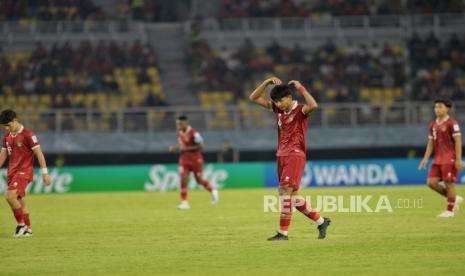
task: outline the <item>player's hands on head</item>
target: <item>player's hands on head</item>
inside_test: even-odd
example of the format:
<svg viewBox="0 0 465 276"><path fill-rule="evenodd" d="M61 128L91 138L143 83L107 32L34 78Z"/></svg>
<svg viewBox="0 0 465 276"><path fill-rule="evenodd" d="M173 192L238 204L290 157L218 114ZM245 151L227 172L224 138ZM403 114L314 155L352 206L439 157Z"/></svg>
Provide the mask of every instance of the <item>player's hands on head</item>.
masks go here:
<svg viewBox="0 0 465 276"><path fill-rule="evenodd" d="M177 152L177 146L170 146L168 150L170 150L168 151L174 153Z"/></svg>
<svg viewBox="0 0 465 276"><path fill-rule="evenodd" d="M44 183L48 186L51 185L52 180L50 175L48 174L42 174L42 179Z"/></svg>
<svg viewBox="0 0 465 276"><path fill-rule="evenodd" d="M427 159L423 159L419 165L418 169L420 170L425 169L426 169L426 164L427 166L428 161Z"/></svg>
<svg viewBox="0 0 465 276"><path fill-rule="evenodd" d="M272 84L274 85L278 85L282 84L282 82L279 78L275 77L271 77L273 78L270 78L266 80L265 81L266 84L268 85Z"/></svg>
<svg viewBox="0 0 465 276"><path fill-rule="evenodd" d="M303 86L299 81L295 80L292 80L287 84L292 85L297 89L299 89Z"/></svg>
<svg viewBox="0 0 465 276"><path fill-rule="evenodd" d="M457 159L455 162L455 166L458 171L462 171L464 169L464 165L462 160L461 159Z"/></svg>

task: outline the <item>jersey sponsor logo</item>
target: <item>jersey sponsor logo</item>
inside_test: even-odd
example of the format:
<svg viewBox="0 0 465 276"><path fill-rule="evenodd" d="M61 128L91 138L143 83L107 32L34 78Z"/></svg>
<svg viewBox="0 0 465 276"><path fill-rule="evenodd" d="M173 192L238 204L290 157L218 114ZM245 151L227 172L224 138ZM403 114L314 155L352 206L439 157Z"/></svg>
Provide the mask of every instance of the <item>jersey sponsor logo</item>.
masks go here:
<svg viewBox="0 0 465 276"><path fill-rule="evenodd" d="M447 130L447 128L448 127L445 126L441 127L441 131L444 132L448 131Z"/></svg>
<svg viewBox="0 0 465 276"><path fill-rule="evenodd" d="M23 142L22 140L21 140L17 142L17 146L20 147L22 147L24 143Z"/></svg>
<svg viewBox="0 0 465 276"><path fill-rule="evenodd" d="M38 139L35 135L31 137L31 138L34 143L38 143Z"/></svg>

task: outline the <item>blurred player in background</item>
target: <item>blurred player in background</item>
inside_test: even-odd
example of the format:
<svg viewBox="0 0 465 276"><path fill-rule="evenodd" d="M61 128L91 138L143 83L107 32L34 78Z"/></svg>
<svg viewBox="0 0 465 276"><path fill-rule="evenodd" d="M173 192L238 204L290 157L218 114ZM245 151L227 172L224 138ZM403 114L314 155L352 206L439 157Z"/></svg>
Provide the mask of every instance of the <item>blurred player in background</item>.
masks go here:
<svg viewBox="0 0 465 276"><path fill-rule="evenodd" d="M190 173L193 172L196 180L199 185L203 186L206 190L210 192L212 204L217 204L219 200L218 191L212 187L207 180L203 179L202 175L204 162L202 153L203 143L203 139L198 131L197 131L189 125L187 116L181 115L176 122L177 129L178 145L171 146L169 149L170 152L180 152L179 163L179 171L181 179L181 203L177 208L184 209L188 209L190 208L187 197L188 179Z"/></svg>
<svg viewBox="0 0 465 276"><path fill-rule="evenodd" d="M456 194L455 187L458 171L463 170L464 166L462 160L462 145L460 128L458 122L448 114L452 105L449 101L440 99L435 101L434 110L436 116L435 120L431 122L429 127L428 142L424 157L419 166L419 169L425 169L433 150L435 154L428 176L427 182L429 187L441 195L448 199L447 209L438 216L441 217L454 217L454 212L458 210L458 205L463 201L462 197ZM440 185L440 181L444 181L445 187Z"/></svg>
<svg viewBox="0 0 465 276"><path fill-rule="evenodd" d="M9 155L8 173L7 176L8 188L5 197L12 210L17 223L17 226L13 237L27 237L32 236L32 230L28 207L25 200L27 186L33 179L34 174L33 170L34 156L37 157L41 170L43 182L47 185L51 185L51 178L48 173L45 158L42 152L37 138L33 132L17 121L16 114L13 110L4 110L0 115L0 123L4 126L7 131L3 138L2 148L0 154L0 168L3 164Z"/></svg>
<svg viewBox="0 0 465 276"><path fill-rule="evenodd" d="M293 206L306 216L317 223L319 232L318 239L324 239L326 236L326 231L331 221L329 218L323 218L316 210L312 209L309 205L298 193L298 191L306 163L306 139L305 139L309 116L318 106L315 100L300 82L294 80L290 81L288 85L284 85L278 78L273 77L264 81L250 96L249 99L259 105L275 113L278 129L278 138L277 165L279 184L279 191L281 202L280 229L276 235L267 240L288 240L288 230L292 215ZM306 104L300 104L292 99L292 85L302 94L305 99ZM268 101L261 97L263 93L269 85L274 85L270 95L272 101Z"/></svg>

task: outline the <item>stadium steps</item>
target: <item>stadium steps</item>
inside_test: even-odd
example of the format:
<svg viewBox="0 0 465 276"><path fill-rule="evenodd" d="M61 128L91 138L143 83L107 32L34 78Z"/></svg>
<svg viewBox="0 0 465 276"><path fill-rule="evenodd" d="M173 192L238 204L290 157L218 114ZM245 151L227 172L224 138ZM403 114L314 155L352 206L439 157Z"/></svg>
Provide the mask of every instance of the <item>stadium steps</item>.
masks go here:
<svg viewBox="0 0 465 276"><path fill-rule="evenodd" d="M159 64L161 68L163 77L162 80L164 89L166 93L166 98L169 103L173 105L192 105L199 104L194 94L189 90L190 82L190 77L185 62L183 27L182 23L163 23L161 24L152 24L147 27L148 38L153 45L155 45L155 49L159 57Z"/></svg>

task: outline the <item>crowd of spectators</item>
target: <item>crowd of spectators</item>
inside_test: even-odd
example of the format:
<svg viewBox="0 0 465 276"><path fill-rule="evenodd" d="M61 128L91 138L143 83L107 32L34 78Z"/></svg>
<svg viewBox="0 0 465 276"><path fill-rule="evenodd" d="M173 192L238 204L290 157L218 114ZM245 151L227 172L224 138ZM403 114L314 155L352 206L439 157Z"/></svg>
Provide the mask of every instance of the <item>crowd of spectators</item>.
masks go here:
<svg viewBox="0 0 465 276"><path fill-rule="evenodd" d="M355 45L351 43L337 46L331 41L314 49L306 49L299 45L289 48L274 42L265 49L255 48L251 40L245 40L240 49L211 49L206 40L198 39L192 41L188 54L188 64L193 80L193 88L197 91L232 91L238 100L248 93L263 79L271 75L276 75L285 79L299 79L310 86L319 101L343 102L359 100L363 88L400 88L406 92L402 99L425 101L441 97L465 101L465 37L454 35L442 42L432 34L421 37L415 34L404 43L396 45L374 43L370 45Z"/></svg>
<svg viewBox="0 0 465 276"><path fill-rule="evenodd" d="M59 95L66 99L59 103L54 103L54 107L73 107L73 103L69 99L68 95L95 93L100 93L120 95L122 90L114 74L115 68L123 69L127 67L138 68L137 81L139 85L151 82L147 73L149 68L157 67L157 57L152 46L136 41L131 45L100 41L94 46L87 40L74 47L67 42L61 45L55 44L49 48L46 47L39 42L33 52L21 59L7 58L6 53L0 53L0 95L11 93L16 96L23 95L50 95L54 97ZM152 96L147 98L146 105L164 105L163 100Z"/></svg>
<svg viewBox="0 0 465 276"><path fill-rule="evenodd" d="M371 45L354 45L350 43L344 47L336 46L331 40L315 49L306 49L297 44L291 48L284 47L275 42L270 45L265 49L257 49L249 39L238 50L212 50L205 40L197 40L192 42L188 56L188 62L193 80L194 89L198 91L232 91L238 99L249 93L258 82L271 75L276 75L284 79L298 79L310 86L319 101L341 102L346 101L357 101L362 87L379 88L394 88L403 87L407 81L405 52L399 45L379 44L375 43Z"/></svg>
<svg viewBox="0 0 465 276"><path fill-rule="evenodd" d="M101 20L105 19L105 15L101 8L96 5L90 0L2 0L0 3L0 21L23 20L57 21L73 21L96 20Z"/></svg>
<svg viewBox="0 0 465 276"><path fill-rule="evenodd" d="M218 16L220 18L249 17L307 17L327 15L339 16L344 15L377 15L400 14L411 14L450 13L459 13L465 10L464 2L460 0L431 0L427 1L417 0L409 0L405 1L401 0L315 0L311 1L299 0L269 0L265 1L257 0L223 0Z"/></svg>
<svg viewBox="0 0 465 276"><path fill-rule="evenodd" d="M408 41L410 72L410 78L412 81L412 100L430 100L436 97L442 97L454 100L465 100L465 37L460 37L457 35L453 35L446 41L442 42L432 34L423 38L415 34Z"/></svg>

